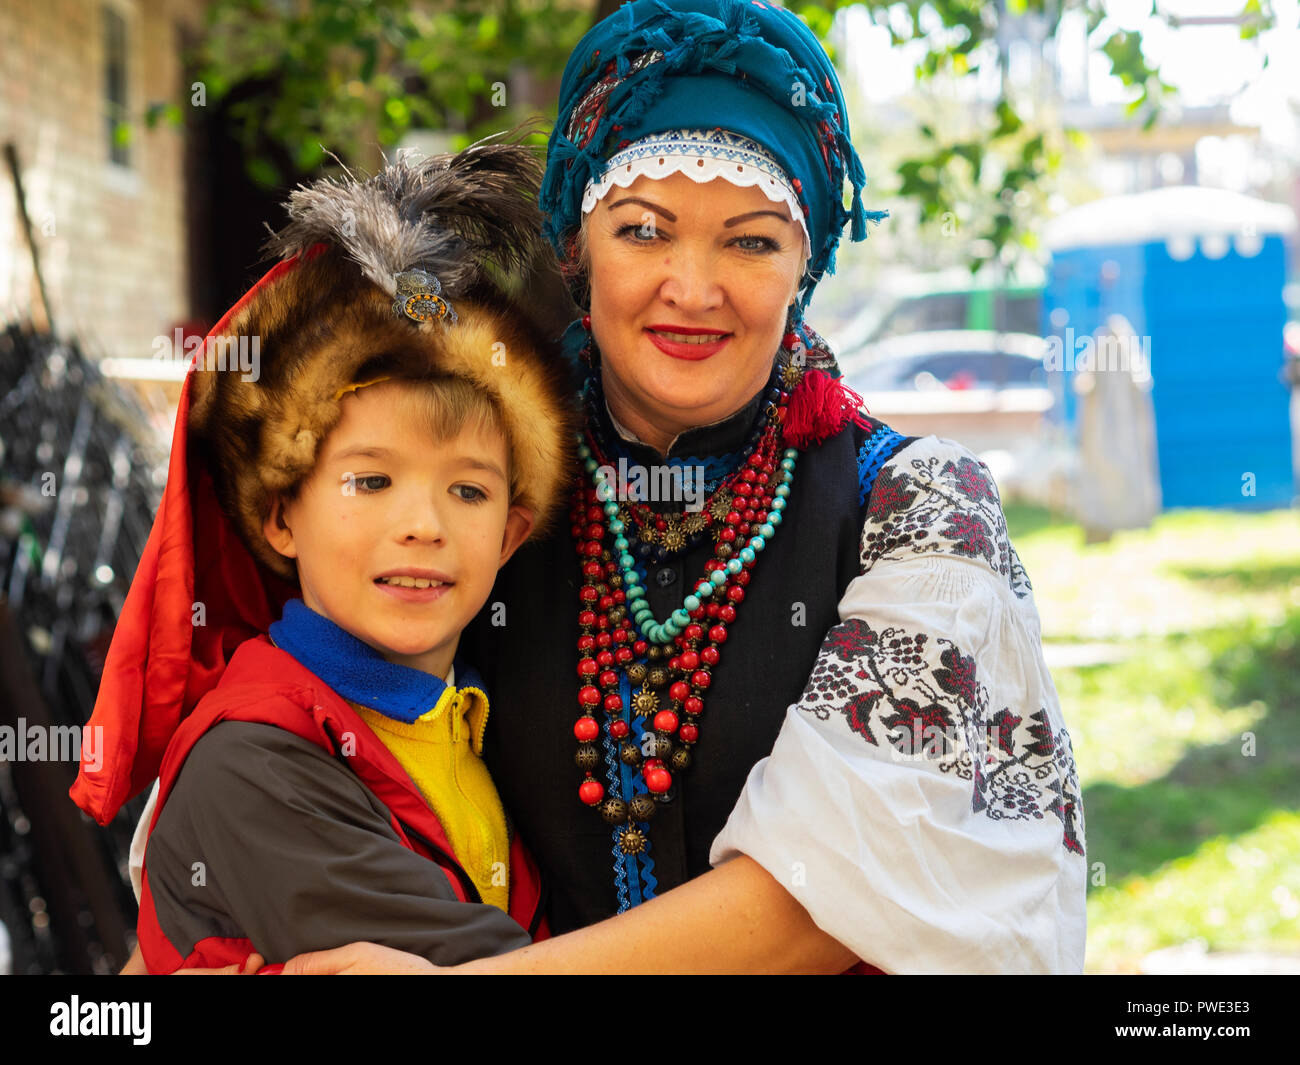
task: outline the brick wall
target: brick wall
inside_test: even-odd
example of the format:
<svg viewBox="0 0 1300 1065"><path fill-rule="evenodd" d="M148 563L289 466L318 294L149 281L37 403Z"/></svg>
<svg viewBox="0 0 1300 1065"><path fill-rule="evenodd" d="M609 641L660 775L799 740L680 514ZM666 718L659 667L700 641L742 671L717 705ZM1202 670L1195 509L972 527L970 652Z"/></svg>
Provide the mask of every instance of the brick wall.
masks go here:
<svg viewBox="0 0 1300 1065"><path fill-rule="evenodd" d="M147 129L142 118L150 102L181 102L183 72L178 47L179 26L201 24L202 0L5 0L0 5L0 141L15 143L56 329L61 335L77 337L91 356L149 356L153 338L189 316L184 217L184 132L166 123ZM13 184L6 166L0 173L0 321L31 319L34 296L30 256L20 227ZM127 104L134 128L127 167L111 162L106 119L105 6L110 6L125 19L127 50Z"/></svg>

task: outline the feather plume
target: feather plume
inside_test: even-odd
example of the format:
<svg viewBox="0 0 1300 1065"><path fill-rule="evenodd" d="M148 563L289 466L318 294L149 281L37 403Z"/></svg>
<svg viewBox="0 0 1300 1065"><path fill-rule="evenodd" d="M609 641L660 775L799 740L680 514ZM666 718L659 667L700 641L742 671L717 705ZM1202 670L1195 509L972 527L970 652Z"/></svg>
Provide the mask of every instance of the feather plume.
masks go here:
<svg viewBox="0 0 1300 1065"><path fill-rule="evenodd" d="M419 268L436 275L443 287L443 295L454 300L487 278L489 265L509 277L526 270L541 236L542 217L537 205L543 166L535 149L516 143L491 143L488 138L458 153L424 157L400 151L396 160L362 182L324 178L293 191L288 202L290 222L266 242L265 250L284 259L321 242L338 246L360 266L365 275L390 295L395 294L394 274Z"/></svg>

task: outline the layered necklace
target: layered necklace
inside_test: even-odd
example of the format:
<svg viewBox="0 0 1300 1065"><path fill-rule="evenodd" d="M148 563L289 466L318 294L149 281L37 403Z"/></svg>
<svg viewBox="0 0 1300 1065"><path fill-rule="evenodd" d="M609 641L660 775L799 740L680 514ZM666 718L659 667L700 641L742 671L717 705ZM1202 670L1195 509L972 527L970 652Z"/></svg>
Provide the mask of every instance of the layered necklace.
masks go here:
<svg viewBox="0 0 1300 1065"><path fill-rule="evenodd" d="M792 392L802 374L785 359L779 361L764 397L764 414L741 452L737 466L714 484L700 510L665 515L628 499L627 485L619 480L616 459L595 430L601 394L598 369L588 379L586 429L578 435L578 453L584 474L574 490L569 516L579 564L578 715L573 731L578 744L575 762L584 775L577 795L614 828L617 849L624 856L641 855L648 847L648 825L680 774L690 767L710 686L758 559L782 523L799 450L787 445L785 429ZM659 619L648 604L636 556L676 554L701 542L711 535L714 547L701 575L676 609ZM610 791L595 777L602 761L601 743L633 772L631 792L619 786L623 776L613 758L606 757Z"/></svg>

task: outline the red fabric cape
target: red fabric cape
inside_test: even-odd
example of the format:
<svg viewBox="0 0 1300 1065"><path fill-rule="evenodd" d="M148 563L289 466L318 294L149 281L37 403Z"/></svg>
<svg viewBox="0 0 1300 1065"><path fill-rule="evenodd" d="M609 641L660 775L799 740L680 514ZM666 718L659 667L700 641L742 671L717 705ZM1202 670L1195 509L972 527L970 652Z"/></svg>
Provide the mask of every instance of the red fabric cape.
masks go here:
<svg viewBox="0 0 1300 1065"><path fill-rule="evenodd" d="M157 778L167 743L201 698L217 683L235 649L245 640L265 632L298 589L259 567L219 505L210 472L191 457L188 440L192 372L183 381L173 438L165 492L110 643L93 713L86 727L101 729L101 743L82 746L82 763L70 793L77 805L102 825L109 824L123 804ZM234 316L263 288L293 269L296 258L277 263L225 314L208 335L221 336ZM87 751L104 752L98 770L88 763ZM315 254L326 245L318 245L306 254Z"/></svg>

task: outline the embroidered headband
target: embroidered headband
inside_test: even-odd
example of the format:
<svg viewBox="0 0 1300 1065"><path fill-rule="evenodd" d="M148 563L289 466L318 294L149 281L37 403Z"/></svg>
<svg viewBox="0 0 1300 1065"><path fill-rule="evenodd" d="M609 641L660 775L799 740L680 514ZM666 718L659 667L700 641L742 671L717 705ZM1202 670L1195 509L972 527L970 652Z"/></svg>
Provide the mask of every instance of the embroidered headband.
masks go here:
<svg viewBox="0 0 1300 1065"><path fill-rule="evenodd" d="M805 256L811 255L811 239L797 193L788 176L777 161L759 144L750 138L722 129L677 129L646 135L609 158L603 176L587 183L582 200L582 213L588 215L613 188L627 188L642 176L658 180L680 172L699 184L721 178L739 187L758 187L772 203L784 204L802 229Z"/></svg>

